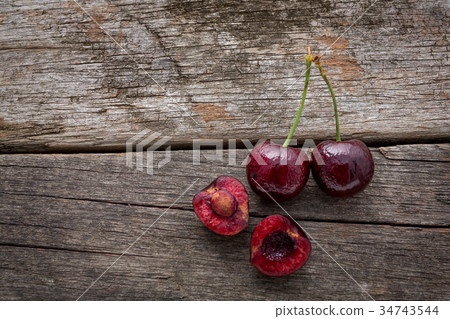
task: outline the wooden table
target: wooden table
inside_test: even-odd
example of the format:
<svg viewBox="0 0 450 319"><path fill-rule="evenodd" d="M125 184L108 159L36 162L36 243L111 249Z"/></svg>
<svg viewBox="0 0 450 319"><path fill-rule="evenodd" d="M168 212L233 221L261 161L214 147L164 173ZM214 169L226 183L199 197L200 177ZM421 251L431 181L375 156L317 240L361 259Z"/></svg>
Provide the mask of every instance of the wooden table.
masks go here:
<svg viewBox="0 0 450 319"><path fill-rule="evenodd" d="M388 300L449 299L450 191L449 35L450 9L446 1L424 0L334 1L139 1L7 0L0 4L0 266L0 300L116 300L129 299L162 300L333 300L364 299ZM285 213L274 203L262 200L251 191L245 177L246 146L261 139L284 139L292 125L303 87L305 47L323 55L323 64L335 88L340 109L342 138L358 138L370 145L377 169L367 190L349 199L337 200L323 194L311 178L298 198L282 205L314 238L312 255L305 267L291 276L280 278L263 277L249 262L249 243L253 228L265 216ZM232 175L244 182L250 194L250 225L242 234L228 238L215 235L196 218L191 203L193 195L221 174ZM306 106L295 136L301 145L306 138L317 142L334 137L334 120L329 94L317 70L313 68ZM154 164L166 157L164 147L171 146L171 161L151 174L126 164L126 141L146 129L144 138L156 132L165 146L155 153ZM226 142L222 158L205 159L216 151L202 149L200 165L193 165L194 141L216 138ZM236 153L236 164L228 161Z"/></svg>

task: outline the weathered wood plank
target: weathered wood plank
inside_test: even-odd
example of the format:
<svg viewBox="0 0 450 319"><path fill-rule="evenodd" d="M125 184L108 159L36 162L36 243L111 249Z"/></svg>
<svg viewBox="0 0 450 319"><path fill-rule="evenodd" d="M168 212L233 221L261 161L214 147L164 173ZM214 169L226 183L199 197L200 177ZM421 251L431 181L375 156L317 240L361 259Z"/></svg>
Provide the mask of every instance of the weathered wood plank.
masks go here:
<svg viewBox="0 0 450 319"><path fill-rule="evenodd" d="M194 138L257 139L261 137L280 138L286 136L298 106L303 79L305 47L310 44L318 54L334 44L323 60L340 102L342 134L344 138L355 137L374 143L448 140L450 136L448 61L449 8L445 1L379 0L351 29L345 31L370 5L370 0L350 2L344 0L322 1L182 1L160 0L80 1L81 6L99 23L93 22L74 1L47 0L39 2L21 0L1 2L0 14L0 152L76 150L125 150L125 140L144 129L152 129L172 138L171 144L187 144ZM297 137L324 139L333 136L333 115L328 92L314 69L310 91ZM125 53L101 28L105 29L129 54Z"/></svg>
<svg viewBox="0 0 450 319"><path fill-rule="evenodd" d="M303 269L288 277L275 279L262 276L249 264L249 247L251 232L261 218L252 217L248 228L242 233L231 238L219 236L205 228L191 211L171 209L140 240L82 298L107 300L130 299L161 300L330 300L368 299L358 286L314 243L310 259ZM0 206L0 299L75 300L165 209L159 208L130 206L79 200L72 200L24 195L3 195L6 203ZM391 226L300 221L301 225L377 300L412 300L433 299L446 300L450 297L448 287L450 229L433 228L395 227ZM279 209L272 213L282 213Z"/></svg>
<svg viewBox="0 0 450 319"><path fill-rule="evenodd" d="M52 197L72 199L79 199L136 205L168 207L184 189L197 178L201 180L180 199L174 207L182 209L192 210L191 202L195 193L207 185L218 176L227 174L234 176L243 182L250 194L250 215L255 216L266 216L279 208L273 203L261 199L252 192L246 180L245 166L241 165L248 153L245 149L223 151L223 159L206 160L204 156L212 156L216 151L208 150L201 151L201 165L193 165L193 151L171 151L171 162L158 170L156 164L165 156L163 152L155 152L155 169L153 176L126 166L126 157L124 153L104 154L0 155L0 202L7 204L5 194L21 194L39 197ZM297 198L282 205L297 219L411 225L450 226L450 202L449 198L450 182L448 175L450 164L439 160L449 157L450 144L439 145L407 145L381 148L386 157L376 149L371 149L375 162L375 175L369 187L363 192L349 199L339 200L328 196L320 191L311 177L306 187ZM236 164L229 164L230 153L236 152ZM144 169L150 164L143 162Z"/></svg>
<svg viewBox="0 0 450 319"><path fill-rule="evenodd" d="M425 145L427 144L417 145L406 145L386 147L380 147L379 150L385 157L390 160L431 161L450 162L450 144L433 144Z"/></svg>

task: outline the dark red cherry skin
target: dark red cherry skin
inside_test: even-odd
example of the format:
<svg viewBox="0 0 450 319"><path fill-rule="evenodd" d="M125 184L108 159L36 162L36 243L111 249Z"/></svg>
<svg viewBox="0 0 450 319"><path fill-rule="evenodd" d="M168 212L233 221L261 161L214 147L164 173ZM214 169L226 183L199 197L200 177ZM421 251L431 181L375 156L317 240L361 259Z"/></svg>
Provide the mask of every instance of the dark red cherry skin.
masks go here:
<svg viewBox="0 0 450 319"><path fill-rule="evenodd" d="M247 191L240 181L231 176L220 176L193 197L193 207L197 216L204 225L213 231L219 234L229 236L237 234L246 228L248 224L249 215L248 210L249 204Z"/></svg>
<svg viewBox="0 0 450 319"><path fill-rule="evenodd" d="M281 145L275 144L269 141L266 141L255 146L249 156L249 160L246 168L248 181L252 189L258 194L265 198L271 199L267 192L277 201L285 201L294 198L304 187L309 177L309 161L307 156L301 149L289 147L284 147Z"/></svg>
<svg viewBox="0 0 450 319"><path fill-rule="evenodd" d="M271 276L277 277L289 275L302 267L308 259L311 251L311 245L306 235L303 231L292 219L279 215L273 215L263 219L255 228L251 240L251 264L264 274Z"/></svg>
<svg viewBox="0 0 450 319"><path fill-rule="evenodd" d="M374 162L371 153L365 144L359 140L351 140L347 141L325 141L321 143L313 150L311 164L311 168L314 179L320 188L329 195L342 198L352 196L361 191L370 183L374 173ZM319 161L321 157L323 162Z"/></svg>

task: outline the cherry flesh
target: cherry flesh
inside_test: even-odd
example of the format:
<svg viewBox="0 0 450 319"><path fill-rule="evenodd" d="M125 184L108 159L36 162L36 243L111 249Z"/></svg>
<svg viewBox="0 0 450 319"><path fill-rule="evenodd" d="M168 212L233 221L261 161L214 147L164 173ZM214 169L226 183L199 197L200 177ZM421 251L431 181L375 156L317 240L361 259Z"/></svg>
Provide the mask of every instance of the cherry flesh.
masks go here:
<svg viewBox="0 0 450 319"><path fill-rule="evenodd" d="M229 176L219 176L216 180L194 196L193 201L193 205L195 213L205 226L217 233L223 235L235 235L247 227L249 215L248 212L248 194L245 188L240 181L233 177Z"/></svg>
<svg viewBox="0 0 450 319"><path fill-rule="evenodd" d="M264 219L256 226L251 239L251 263L261 272L269 276L279 277L291 274L302 267L308 259L311 251L311 245L306 235L296 223L292 219L279 215L273 215Z"/></svg>

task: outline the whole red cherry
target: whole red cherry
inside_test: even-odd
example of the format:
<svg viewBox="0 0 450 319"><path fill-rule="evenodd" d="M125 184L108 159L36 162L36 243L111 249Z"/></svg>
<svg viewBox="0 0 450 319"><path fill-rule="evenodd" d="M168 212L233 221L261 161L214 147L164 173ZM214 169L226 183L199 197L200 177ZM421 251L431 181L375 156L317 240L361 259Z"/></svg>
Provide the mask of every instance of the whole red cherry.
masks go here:
<svg viewBox="0 0 450 319"><path fill-rule="evenodd" d="M320 71L322 77L326 83L330 92L334 107L336 131L336 141L325 141L321 143L313 150L311 164L311 168L314 179L320 188L326 193L332 196L339 197L349 197L363 190L370 182L374 174L374 162L370 151L362 141L358 140L341 141L339 126L339 120L336 99L331 85L320 63L320 57L316 56L313 60Z"/></svg>
<svg viewBox="0 0 450 319"><path fill-rule="evenodd" d="M307 155L298 148L286 147L266 141L257 145L252 151L250 155L246 170L249 183L252 189L258 194L265 198L271 197L277 201L284 201L294 198L304 187L309 177L309 161Z"/></svg>
<svg viewBox="0 0 450 319"><path fill-rule="evenodd" d="M266 198L271 198L277 201L283 201L293 199L304 187L309 177L309 161L307 156L304 152L297 148L288 147L299 121L305 101L310 75L311 64L313 60L310 47L307 47L306 72L304 88L302 95L302 100L294 122L287 138L283 145L276 144L266 141L257 145L251 152L247 166L247 178L252 189L258 194Z"/></svg>
<svg viewBox="0 0 450 319"><path fill-rule="evenodd" d="M349 197L361 191L368 185L372 178L374 173L374 162L370 151L364 143L359 140L350 140L348 141L325 141L321 143L313 150L311 164L312 175L320 188L326 193L332 196L339 197Z"/></svg>

